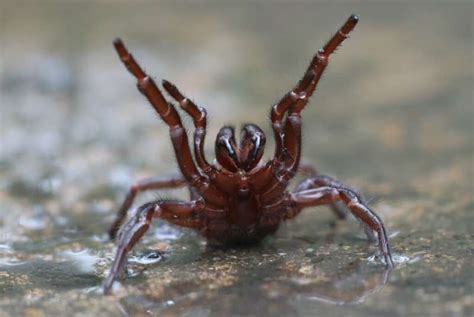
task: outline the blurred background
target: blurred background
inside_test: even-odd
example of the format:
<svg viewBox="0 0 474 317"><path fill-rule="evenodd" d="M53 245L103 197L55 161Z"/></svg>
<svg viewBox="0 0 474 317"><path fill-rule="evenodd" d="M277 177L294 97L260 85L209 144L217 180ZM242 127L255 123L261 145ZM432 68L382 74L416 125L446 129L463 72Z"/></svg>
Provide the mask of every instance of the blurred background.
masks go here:
<svg viewBox="0 0 474 317"><path fill-rule="evenodd" d="M233 3L204 2L50 1L2 1L0 10L0 316L48 316L68 314L72 316L275 316L286 316L470 316L473 312L473 149L474 142L473 71L473 1L306 2L264 1ZM141 177L168 174L177 168L167 130L135 86L135 81L117 58L111 41L119 35L146 71L159 81L164 78L174 82L186 95L207 108L210 118L206 152L213 158L213 142L218 129L225 124L257 123L267 133L267 158L274 150L268 117L270 108L299 80L314 54L353 12L360 15L360 24L331 60L315 95L303 113L304 127L303 160L361 190L388 227L397 268L390 274L384 272L375 247L367 245L356 221L338 222L327 208L310 209L257 247L225 251L208 249L197 234L158 222L131 256L128 278L111 298L100 295L100 283L112 260L114 244L104 235L130 184ZM136 204L156 198L157 193L142 194ZM186 190L160 193L185 198Z"/></svg>

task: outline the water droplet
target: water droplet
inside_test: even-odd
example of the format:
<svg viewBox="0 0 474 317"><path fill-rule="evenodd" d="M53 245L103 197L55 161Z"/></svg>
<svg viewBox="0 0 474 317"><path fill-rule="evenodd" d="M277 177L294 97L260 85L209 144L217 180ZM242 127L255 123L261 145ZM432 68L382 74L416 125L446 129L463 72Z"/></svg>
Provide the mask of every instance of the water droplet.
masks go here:
<svg viewBox="0 0 474 317"><path fill-rule="evenodd" d="M131 263L139 264L144 265L148 265L157 263L162 260L162 257L163 253L159 251L155 250L152 251L138 256L133 256L129 258L128 262Z"/></svg>
<svg viewBox="0 0 474 317"><path fill-rule="evenodd" d="M409 260L411 260L408 256L396 254L392 254L392 259L395 265L396 264L400 264L409 263L413 263ZM372 264L376 264L378 265L381 263L385 264L385 262L381 256L377 254L375 254L367 258L367 261Z"/></svg>
<svg viewBox="0 0 474 317"><path fill-rule="evenodd" d="M102 286L95 286L87 288L83 291L87 294L92 294L101 295L102 293Z"/></svg>
<svg viewBox="0 0 474 317"><path fill-rule="evenodd" d="M410 262L410 258L408 256L400 255L395 254L395 255L392 256L392 258L395 264L401 264L405 263Z"/></svg>
<svg viewBox="0 0 474 317"><path fill-rule="evenodd" d="M9 245L5 244L0 244L0 252L5 253L12 253L13 250L12 249Z"/></svg>
<svg viewBox="0 0 474 317"><path fill-rule="evenodd" d="M397 231L389 232L388 237L389 239L390 237L390 239L395 237L399 235L400 231L398 229Z"/></svg>
<svg viewBox="0 0 474 317"><path fill-rule="evenodd" d="M22 265L27 263L27 261L21 261L16 258L13 258L10 256L6 258L0 258L0 267L3 266L15 266Z"/></svg>

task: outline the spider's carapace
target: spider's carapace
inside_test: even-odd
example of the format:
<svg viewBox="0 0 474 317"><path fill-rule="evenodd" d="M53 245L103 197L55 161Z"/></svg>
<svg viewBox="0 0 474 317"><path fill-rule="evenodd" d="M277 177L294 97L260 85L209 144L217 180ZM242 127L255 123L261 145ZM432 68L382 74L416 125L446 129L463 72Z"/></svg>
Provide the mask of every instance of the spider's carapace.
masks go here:
<svg viewBox="0 0 474 317"><path fill-rule="evenodd" d="M266 140L263 131L253 123L242 126L239 142L236 141L234 127L224 126L218 133L215 144L216 164L210 164L204 154L204 142L206 134L207 111L187 98L169 81L163 80L162 87L194 121L194 158L189 145L187 135L176 108L165 99L161 91L150 76L145 73L119 38L114 41L115 48L121 60L136 79L138 88L154 108L168 127L181 174L173 176L145 179L132 185L109 231L110 237L118 240L117 252L111 269L104 283L104 293L108 293L114 281L121 273L128 253L148 229L153 218L161 218L175 225L192 228L202 233L210 242L225 244L255 242L276 231L280 223L296 216L306 207L329 204L339 218L346 218L346 211L334 204L341 200L353 215L363 223L366 234L370 240L377 240L388 269L393 267L387 235L382 221L355 190L330 177L319 174L313 167L300 165L302 120L301 112L305 107L329 61L329 57L348 36L358 22L357 15L351 15L341 28L313 58L302 79L276 104L271 108L271 124L275 140L275 154L268 162L261 162ZM135 214L124 224L127 212L138 192L166 188L176 188L186 186L190 189L191 201L160 200L147 203L138 208ZM304 180L292 191L287 190L290 182L297 172L304 172L310 176Z"/></svg>

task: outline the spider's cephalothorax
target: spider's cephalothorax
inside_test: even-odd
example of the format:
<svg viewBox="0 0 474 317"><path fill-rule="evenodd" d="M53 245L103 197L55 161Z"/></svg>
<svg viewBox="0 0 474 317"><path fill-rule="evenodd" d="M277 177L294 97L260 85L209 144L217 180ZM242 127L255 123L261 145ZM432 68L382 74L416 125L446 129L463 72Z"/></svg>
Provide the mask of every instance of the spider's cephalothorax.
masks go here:
<svg viewBox="0 0 474 317"><path fill-rule="evenodd" d="M127 253L139 240L147 230L153 218L160 218L179 226L194 228L203 234L210 242L223 244L255 242L276 231L281 222L295 217L305 207L329 204L339 218L344 218L347 212L337 207L336 202L340 201L345 204L352 214L363 223L365 231L370 240L376 239L388 269L393 267L386 231L381 220L368 206L356 191L334 179L317 173L313 167L300 165L302 112L327 65L330 56L347 37L358 22L358 16L352 15L338 31L313 58L303 77L293 89L271 108L271 123L275 140L275 154L267 163L261 163L265 142L265 135L257 125L249 124L243 125L237 144L234 127L225 126L219 132L215 141L216 164L210 164L204 154L207 112L185 96L172 84L164 79L163 88L194 121L194 158L189 147L187 135L176 108L166 100L154 81L145 73L119 38L113 42L121 60L137 80L137 86L167 125L181 173L174 176L145 179L132 185L109 232L111 238L117 238L118 244L116 256L109 274L104 283L104 292L108 293L114 281L122 272ZM122 226L137 192L155 189L185 187L189 187L191 194L191 201L161 200L148 203L138 208L134 216ZM297 172L304 172L310 176L301 182L294 191L287 191L290 182Z"/></svg>

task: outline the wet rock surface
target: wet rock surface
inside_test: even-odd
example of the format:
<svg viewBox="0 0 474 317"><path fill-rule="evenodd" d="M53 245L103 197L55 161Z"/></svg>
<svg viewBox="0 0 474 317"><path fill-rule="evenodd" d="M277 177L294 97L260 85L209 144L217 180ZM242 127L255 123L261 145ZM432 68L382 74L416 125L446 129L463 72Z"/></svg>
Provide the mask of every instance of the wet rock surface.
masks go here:
<svg viewBox="0 0 474 317"><path fill-rule="evenodd" d="M473 198L473 141L472 3L440 4L372 4L356 8L346 5L275 4L271 5L138 5L46 2L42 4L2 2L1 6L0 110L0 316L135 316L470 316L473 312L474 203ZM102 296L100 286L113 258L114 246L105 233L131 182L144 176L168 174L177 169L166 129L137 91L133 80L117 59L110 42L119 34L149 73L175 82L181 90L208 109L211 119L207 149L211 158L215 133L224 124L258 123L272 140L267 120L269 108L299 79L311 57L353 10L360 14L361 22L348 42L336 53L315 95L304 112L304 160L362 191L386 224L397 268L386 273L374 245L369 245L355 220L338 221L327 208L308 209L293 221L283 225L276 235L253 247L222 250L209 247L196 233L158 221L130 256L126 279L114 286L114 296ZM187 198L186 190L142 194L136 204L160 197ZM271 141L265 154L273 153Z"/></svg>

